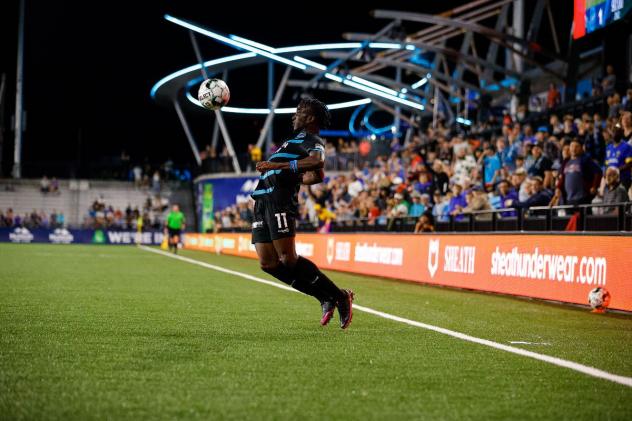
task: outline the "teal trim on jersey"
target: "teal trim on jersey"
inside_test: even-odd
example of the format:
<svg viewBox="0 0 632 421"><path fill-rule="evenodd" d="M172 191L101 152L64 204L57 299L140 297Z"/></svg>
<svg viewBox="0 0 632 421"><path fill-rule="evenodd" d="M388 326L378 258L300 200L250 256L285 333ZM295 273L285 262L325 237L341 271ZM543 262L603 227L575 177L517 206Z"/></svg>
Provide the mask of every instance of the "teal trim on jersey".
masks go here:
<svg viewBox="0 0 632 421"><path fill-rule="evenodd" d="M276 158L296 158L300 156L298 154L284 153L276 153L269 157L270 160Z"/></svg>
<svg viewBox="0 0 632 421"><path fill-rule="evenodd" d="M279 174L283 171L279 169L280 170L270 170L260 176L259 178L262 180L266 178L271 175L278 174Z"/></svg>
<svg viewBox="0 0 632 421"><path fill-rule="evenodd" d="M293 140L289 140L286 142L291 143L298 144L303 143L305 139L291 139Z"/></svg>
<svg viewBox="0 0 632 421"><path fill-rule="evenodd" d="M274 186L267 189L263 189L252 191L254 192L250 195L255 196L260 195L267 194L271 193L273 191L275 187Z"/></svg>

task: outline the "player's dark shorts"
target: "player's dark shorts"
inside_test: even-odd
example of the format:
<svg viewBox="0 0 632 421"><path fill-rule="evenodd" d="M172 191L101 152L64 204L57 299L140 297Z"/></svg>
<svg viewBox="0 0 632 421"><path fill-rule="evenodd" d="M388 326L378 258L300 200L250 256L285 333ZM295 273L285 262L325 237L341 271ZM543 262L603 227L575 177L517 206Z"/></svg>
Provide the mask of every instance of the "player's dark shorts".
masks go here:
<svg viewBox="0 0 632 421"><path fill-rule="evenodd" d="M178 236L178 238L181 234L181 230L179 229L168 228L168 234L169 238L172 238Z"/></svg>
<svg viewBox="0 0 632 421"><path fill-rule="evenodd" d="M295 237L296 221L297 214L295 205L290 204L284 205L272 200L260 199L256 199L254 209L254 219L252 225L252 244L259 243L268 243L281 238L291 237Z"/></svg>

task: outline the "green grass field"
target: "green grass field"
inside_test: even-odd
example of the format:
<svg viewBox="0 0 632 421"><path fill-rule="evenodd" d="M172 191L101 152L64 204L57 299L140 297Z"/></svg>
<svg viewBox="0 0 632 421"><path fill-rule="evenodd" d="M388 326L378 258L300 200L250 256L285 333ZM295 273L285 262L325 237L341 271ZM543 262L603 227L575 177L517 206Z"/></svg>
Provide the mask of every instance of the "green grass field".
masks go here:
<svg viewBox="0 0 632 421"><path fill-rule="evenodd" d="M325 328L319 327L320 308L314 299L131 247L119 246L0 245L0 419L381 419L632 419L632 388L543 362L355 311L352 327L343 332L335 322ZM632 317L618 314L594 315L580 308L331 272L337 284L356 290L356 304L505 344L518 340L537 344L515 346L599 368L618 375L632 376ZM254 260L184 251L182 255L267 279Z"/></svg>

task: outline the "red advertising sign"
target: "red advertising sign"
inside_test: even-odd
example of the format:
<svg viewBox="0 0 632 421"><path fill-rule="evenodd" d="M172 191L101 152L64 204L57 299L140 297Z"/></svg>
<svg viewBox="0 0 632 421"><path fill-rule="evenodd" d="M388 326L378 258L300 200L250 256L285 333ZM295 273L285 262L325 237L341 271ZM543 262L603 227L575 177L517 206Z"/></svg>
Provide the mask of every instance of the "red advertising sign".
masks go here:
<svg viewBox="0 0 632 421"><path fill-rule="evenodd" d="M632 254L632 237L548 235L453 235L335 234L331 235L313 234L299 234L296 238L297 252L323 268L426 283L582 304L587 304L588 291L598 286L606 287L611 294L610 308L632 311L632 272L629 268ZM256 254L249 234L186 234L185 248L256 258Z"/></svg>

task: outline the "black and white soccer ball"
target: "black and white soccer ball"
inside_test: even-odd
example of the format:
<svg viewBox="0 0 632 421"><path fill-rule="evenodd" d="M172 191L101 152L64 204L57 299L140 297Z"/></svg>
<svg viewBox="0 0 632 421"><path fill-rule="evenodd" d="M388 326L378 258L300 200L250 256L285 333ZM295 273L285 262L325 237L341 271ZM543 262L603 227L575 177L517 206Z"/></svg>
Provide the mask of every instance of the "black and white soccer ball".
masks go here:
<svg viewBox="0 0 632 421"><path fill-rule="evenodd" d="M610 300L610 293L606 289L601 287L598 287L591 290L588 295L588 302L590 306L594 309L598 309L598 310L607 308L609 304Z"/></svg>
<svg viewBox="0 0 632 421"><path fill-rule="evenodd" d="M219 79L211 78L213 79L208 79L202 82L198 91L198 99L202 106L210 110L219 110L229 102L230 96L230 92L226 83Z"/></svg>

